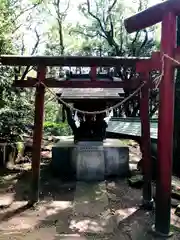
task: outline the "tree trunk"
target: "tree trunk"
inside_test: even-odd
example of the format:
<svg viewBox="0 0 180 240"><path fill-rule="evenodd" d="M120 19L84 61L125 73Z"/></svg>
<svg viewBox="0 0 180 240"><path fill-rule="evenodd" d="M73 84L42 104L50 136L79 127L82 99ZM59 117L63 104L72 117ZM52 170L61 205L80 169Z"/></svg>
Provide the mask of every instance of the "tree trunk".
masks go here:
<svg viewBox="0 0 180 240"><path fill-rule="evenodd" d="M60 55L63 56L64 54L64 43L63 34L62 21L58 15L59 19L58 18L59 33L59 37L60 51ZM61 76L62 74L63 67L61 66L59 70L60 72L59 73L59 77L63 77Z"/></svg>

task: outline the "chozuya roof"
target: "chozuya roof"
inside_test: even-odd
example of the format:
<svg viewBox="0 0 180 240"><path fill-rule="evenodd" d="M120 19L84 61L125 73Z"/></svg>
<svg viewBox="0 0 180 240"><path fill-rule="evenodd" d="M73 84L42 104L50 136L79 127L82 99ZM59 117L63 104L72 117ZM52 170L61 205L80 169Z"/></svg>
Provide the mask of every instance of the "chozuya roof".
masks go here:
<svg viewBox="0 0 180 240"><path fill-rule="evenodd" d="M118 99L124 96L124 90L121 88L114 89L110 88L72 88L67 88L65 89L61 88L56 90L56 94L61 96L61 98L66 99L98 99Z"/></svg>

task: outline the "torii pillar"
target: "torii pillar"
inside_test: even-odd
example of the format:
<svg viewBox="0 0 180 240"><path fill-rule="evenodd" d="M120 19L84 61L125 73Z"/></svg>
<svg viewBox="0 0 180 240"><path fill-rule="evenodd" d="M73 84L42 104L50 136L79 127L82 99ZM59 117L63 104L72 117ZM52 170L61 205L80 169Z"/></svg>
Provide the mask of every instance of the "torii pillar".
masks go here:
<svg viewBox="0 0 180 240"><path fill-rule="evenodd" d="M156 216L155 229L162 235L166 236L170 235L170 226L171 204L171 177L172 173L173 151L173 140L174 118L174 69L172 61L164 57L164 76L160 84L160 89L158 127L158 161L156 189ZM169 57L174 57L174 52L176 41L176 17L174 13L170 12L164 16L162 23L161 48L161 54L166 53ZM171 36L168 39L167 36Z"/></svg>
<svg viewBox="0 0 180 240"><path fill-rule="evenodd" d="M144 83L144 85L141 90L140 101L140 108L141 128L141 144L142 160L143 180L143 190L142 207L145 209L152 210L153 206L152 189L152 169L151 148L150 128L149 109L149 73L147 68L147 72L141 73L141 77Z"/></svg>
<svg viewBox="0 0 180 240"><path fill-rule="evenodd" d="M166 237L170 236L170 226L171 204L171 186L172 164L173 140L173 136L174 108L174 69L172 60L165 57L164 60L164 75L162 78L160 85L160 91L158 127L158 172L156 182L156 198L155 225L153 229L157 234L161 236ZM174 59L175 55L174 55L176 44L176 16L180 14L180 0L170 0L152 7L140 13L125 20L125 26L128 32L131 33L151 26L157 23L162 21L161 51L161 55L166 54ZM151 70L159 69L159 65L158 67ZM163 62L161 62L161 67L163 66Z"/></svg>
<svg viewBox="0 0 180 240"><path fill-rule="evenodd" d="M44 108L45 88L41 83L43 83L45 79L46 73L46 67L44 66L38 66L37 78L38 80L36 88L35 103L35 109L34 126L33 141L32 162L32 186L29 204L33 204L38 202L39 198L39 190L40 170L41 152L41 148L43 129Z"/></svg>

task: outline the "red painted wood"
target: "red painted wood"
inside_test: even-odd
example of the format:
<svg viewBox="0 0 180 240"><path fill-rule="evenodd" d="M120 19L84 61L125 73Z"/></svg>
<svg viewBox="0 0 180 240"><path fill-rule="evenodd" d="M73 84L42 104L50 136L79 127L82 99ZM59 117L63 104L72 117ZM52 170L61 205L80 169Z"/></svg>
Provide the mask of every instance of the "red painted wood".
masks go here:
<svg viewBox="0 0 180 240"><path fill-rule="evenodd" d="M143 60L136 63L136 72L139 73L143 73L148 70L149 71L151 71L152 61L150 58L148 61L143 61Z"/></svg>
<svg viewBox="0 0 180 240"><path fill-rule="evenodd" d="M146 10L136 14L137 15L132 16L124 20L125 27L128 33L132 33L133 32L138 31L151 26L162 21L164 15L171 11L178 15L180 14L180 1L178 0L169 0L151 7L147 9Z"/></svg>
<svg viewBox="0 0 180 240"><path fill-rule="evenodd" d="M143 202L145 207L149 207L152 202L152 188L151 184L152 176L152 169L151 148L150 128L149 111L149 86L148 82L149 78L149 75L148 70L146 73L142 74L141 75L146 83L143 87L141 91L140 106L141 129L141 136L142 134L141 141L141 146L142 156L144 185L143 186Z"/></svg>
<svg viewBox="0 0 180 240"><path fill-rule="evenodd" d="M180 59L180 47L176 47L178 48L175 48L174 53L176 57L176 58Z"/></svg>
<svg viewBox="0 0 180 240"><path fill-rule="evenodd" d="M150 59L147 61L138 61L136 64L136 71L139 73L144 72L148 69L149 72L153 70L162 70L162 55L160 51L155 51L157 52L153 52L152 55L151 59ZM180 60L180 47L176 47L178 48L174 48L173 58L179 62L179 63L172 61L172 66L175 67L179 66Z"/></svg>
<svg viewBox="0 0 180 240"><path fill-rule="evenodd" d="M96 79L97 71L97 67L96 66L92 66L91 69L91 81L94 81L92 82L97 81Z"/></svg>
<svg viewBox="0 0 180 240"><path fill-rule="evenodd" d="M53 79L46 79L44 82L45 85L50 88L127 88L134 89L138 87L140 83L140 79L132 79L132 81L125 81L119 82L121 81L116 82L110 81L98 81L100 80L92 81L83 80L77 81L73 80L73 81L68 80L64 81L60 81ZM28 78L28 80L18 80L14 82L13 86L16 87L24 88L25 87L35 87L35 85L37 82L37 80L32 78Z"/></svg>
<svg viewBox="0 0 180 240"><path fill-rule="evenodd" d="M153 52L152 55L151 59L145 61L141 60L143 61L138 61L136 64L136 72L141 73L145 73L143 72L150 71L148 72L155 70L161 70L162 66L161 61L161 57L160 52Z"/></svg>
<svg viewBox="0 0 180 240"><path fill-rule="evenodd" d="M35 102L35 110L34 127L35 125L33 136L33 142L32 161L32 189L31 202L37 202L39 197L39 184L40 170L41 150L42 137L43 129L44 106L44 103L45 89L43 85L37 85L36 89ZM38 69L37 77L39 81L40 82L44 82L45 77L46 73L46 67L43 67L39 66Z"/></svg>
<svg viewBox="0 0 180 240"><path fill-rule="evenodd" d="M164 234L168 234L170 230L170 225L171 193L171 185L172 163L173 140L174 106L174 70L171 60L165 59L165 65L164 76L160 84L160 94L158 126L158 169L156 189L156 221L155 225L156 231ZM172 13L168 13L164 18L162 24L161 50L161 51L167 54L173 58L174 50L176 46L176 16Z"/></svg>
<svg viewBox="0 0 180 240"><path fill-rule="evenodd" d="M122 65L125 66L131 66L135 65L135 63L141 60L147 60L150 58L144 57L145 58L135 57L95 57L75 56L56 56L58 57L50 56L26 56L6 55L1 55L0 57L0 61L2 65L19 66L36 66L40 65L49 66L77 66L75 67L82 66L88 67L92 66L96 66L113 67Z"/></svg>
<svg viewBox="0 0 180 240"><path fill-rule="evenodd" d="M174 52L174 56L176 57L174 57L180 64L180 47L176 47L178 48L175 48ZM179 64L175 63L174 64L175 66L179 66Z"/></svg>

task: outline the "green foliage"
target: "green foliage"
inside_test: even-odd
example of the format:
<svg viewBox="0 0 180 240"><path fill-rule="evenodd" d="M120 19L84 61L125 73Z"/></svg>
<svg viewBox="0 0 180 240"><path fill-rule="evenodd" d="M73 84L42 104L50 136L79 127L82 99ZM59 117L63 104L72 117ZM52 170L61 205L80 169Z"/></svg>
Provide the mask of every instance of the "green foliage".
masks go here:
<svg viewBox="0 0 180 240"><path fill-rule="evenodd" d="M103 55L129 56L129 55L133 56L148 55L149 53L149 48L151 51L154 46L154 41L150 36L150 31L140 31L136 34L128 35L124 27L124 19L127 14L127 6L123 0L118 1L100 0L95 0L94 4L90 0L86 0L85 3L80 5L79 9L85 18L88 19L87 23L82 25L78 24L74 30L74 32L79 32L83 36L96 39L101 40L101 46L103 46ZM139 1L138 11L142 10L147 6L147 1ZM130 10L128 10L129 15Z"/></svg>
<svg viewBox="0 0 180 240"><path fill-rule="evenodd" d="M64 54L69 55L87 55L108 56L106 55L115 56L149 56L151 51L156 48L156 44L154 36L155 27L150 27L147 31L143 30L130 35L126 32L124 25L124 19L126 16L145 9L148 5L149 0L141 0L134 4L128 7L125 0L98 0L92 1L88 0L84 0L84 3L79 5L79 11L81 15L82 21L80 21L75 24L73 22L69 23L66 22L64 17L60 27L57 21L58 17L56 12L54 15L54 21L48 29L48 40L46 43L46 47L45 54L50 55L59 55L61 48L59 40L60 38L60 31L63 31L63 36ZM63 4L68 5L68 0L63 2ZM55 6L52 5L52 10ZM68 12L64 15L67 16ZM49 0L48 3L52 2Z"/></svg>
<svg viewBox="0 0 180 240"><path fill-rule="evenodd" d="M24 148L24 143L22 142L17 142L16 146L18 151L18 153L22 153Z"/></svg>
<svg viewBox="0 0 180 240"><path fill-rule="evenodd" d="M11 35L14 26L13 25L13 10L11 4L9 0L1 0L0 3L0 54L7 54L12 52L12 48Z"/></svg>
<svg viewBox="0 0 180 240"><path fill-rule="evenodd" d="M28 91L24 89L17 89L11 86L15 78L15 73L13 68L8 67L0 66L0 141L10 142L14 142L18 141L22 139L22 135L26 132L26 125L32 122L33 112L33 108L31 103L26 95ZM19 1L1 0L0 3L0 54L17 54L12 37L14 33L18 27L16 23L16 17L21 15Z"/></svg>
<svg viewBox="0 0 180 240"><path fill-rule="evenodd" d="M59 107L58 103L55 101L52 101L48 102L45 106L45 121L48 122L56 122L56 117L58 113ZM49 95L49 97L48 100L50 97Z"/></svg>
<svg viewBox="0 0 180 240"><path fill-rule="evenodd" d="M32 116L32 107L27 100L25 94L25 92L19 89L16 89L12 87L12 83L14 75L11 69L10 69L6 67L1 67L0 70L0 125L0 137L1 141L16 141L21 140L21 138L23 134L26 130L26 124L28 121L28 116Z"/></svg>
<svg viewBox="0 0 180 240"><path fill-rule="evenodd" d="M44 131L46 135L62 136L66 136L71 134L71 131L67 123L60 123L48 122L44 122Z"/></svg>

